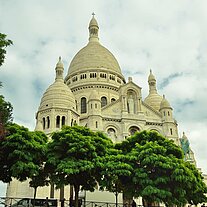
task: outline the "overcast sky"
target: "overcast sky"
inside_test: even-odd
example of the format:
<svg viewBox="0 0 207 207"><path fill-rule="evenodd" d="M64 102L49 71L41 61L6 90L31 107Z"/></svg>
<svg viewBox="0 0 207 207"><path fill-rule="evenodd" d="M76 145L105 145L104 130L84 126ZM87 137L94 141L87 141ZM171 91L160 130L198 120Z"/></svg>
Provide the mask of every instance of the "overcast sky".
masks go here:
<svg viewBox="0 0 207 207"><path fill-rule="evenodd" d="M42 96L47 87L54 81L55 67L59 56L62 56L66 74L70 63L75 54L88 43L88 25L93 11L100 27L99 34L100 42L114 54L119 63L125 78L132 76L134 82L142 88L142 96L144 100L148 93L147 79L151 68L156 77L158 90L160 95L165 94L174 110L174 117L178 121L179 135L184 131L190 141L190 145L195 154L198 167L202 168L203 173L207 173L207 78L207 0L193 0L112 0L108 1L102 0L63 0L59 1L51 0L0 0L0 32L7 34L14 44L8 48L5 63L0 69L0 79L3 83L0 93L4 95L7 101L12 102L14 109L14 121L33 130L35 126L35 114L37 110ZM5 189L1 183L0 190L0 196L5 195Z"/></svg>

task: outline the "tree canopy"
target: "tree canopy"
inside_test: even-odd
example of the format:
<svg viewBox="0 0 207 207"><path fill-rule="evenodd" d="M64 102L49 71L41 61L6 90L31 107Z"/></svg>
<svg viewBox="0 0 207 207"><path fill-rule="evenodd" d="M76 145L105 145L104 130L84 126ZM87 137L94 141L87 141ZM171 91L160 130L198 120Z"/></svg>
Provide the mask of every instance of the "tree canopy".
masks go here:
<svg viewBox="0 0 207 207"><path fill-rule="evenodd" d="M75 205L78 206L78 194L80 187L84 190L94 191L96 186L98 182L101 178L101 170L103 167L103 158L107 153L109 148L113 146L112 141L101 133L99 132L93 132L87 128L79 126L75 126L71 127L65 126L62 130L57 132L53 133L52 137L52 141L48 145L48 159L45 167L50 169L52 182L56 184L57 187L61 187L69 184L74 186L75 194Z"/></svg>
<svg viewBox="0 0 207 207"><path fill-rule="evenodd" d="M6 47L9 46L13 44L11 40L7 39L7 35L0 33L0 66L4 63L6 52Z"/></svg>
<svg viewBox="0 0 207 207"><path fill-rule="evenodd" d="M11 124L6 127L7 133L4 139L0 141L0 167L2 170L0 176L0 180L4 182L10 182L13 177L21 181L31 178L35 175L38 176L40 169L44 163L45 160L47 137L43 132L36 132L38 131L32 132L26 128L22 126L15 124Z"/></svg>
<svg viewBox="0 0 207 207"><path fill-rule="evenodd" d="M128 158L128 163L130 163L134 170L128 183L125 187L125 192L132 196L138 197L141 196L145 202L146 205L151 205L155 202L160 203L162 202L169 206L174 205L182 206L187 203L191 203L196 204L198 201L203 202L205 198L204 193L206 193L206 189L201 175L195 167L194 168L188 163L184 162L183 157L183 153L180 147L176 145L172 141L165 138L156 132L150 131L143 131L128 138L124 141L116 145L116 148L120 149ZM196 201L193 196L198 190L196 186L202 186L199 193L203 194L203 200L199 195ZM200 179L196 181L194 174L198 174Z"/></svg>
<svg viewBox="0 0 207 207"><path fill-rule="evenodd" d="M128 163L127 164L127 159L125 155L119 150L112 148L113 149L109 149L109 152L105 157L103 161L104 164L101 170L101 174L102 176L100 182L99 180L100 189L104 190L104 189L115 194L116 200L116 206L118 206L118 193L122 193L124 190L129 177L131 176L133 170L132 166Z"/></svg>
<svg viewBox="0 0 207 207"><path fill-rule="evenodd" d="M3 96L1 94L0 97L0 123L2 126L6 126L7 124L11 123L13 119L12 114L13 108L10 102L5 101Z"/></svg>

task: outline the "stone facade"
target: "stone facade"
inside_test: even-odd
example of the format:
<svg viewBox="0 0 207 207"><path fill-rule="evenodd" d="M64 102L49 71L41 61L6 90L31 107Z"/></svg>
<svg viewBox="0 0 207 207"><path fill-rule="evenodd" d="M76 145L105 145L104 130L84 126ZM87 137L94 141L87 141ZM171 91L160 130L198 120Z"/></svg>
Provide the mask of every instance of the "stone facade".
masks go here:
<svg viewBox="0 0 207 207"><path fill-rule="evenodd" d="M119 142L125 139L130 135L137 131L148 130L154 130L166 137L173 140L177 145L182 146L178 134L178 130L177 123L173 115L173 109L165 97L160 96L156 87L156 79L151 70L148 78L149 90L149 95L143 100L141 87L134 82L130 76L126 82L119 65L117 61L111 52L100 44L98 35L99 27L95 18L93 17L90 22L89 27L89 43L77 53L72 60L68 70L67 76L63 80L63 72L64 68L60 57L56 67L56 77L54 83L47 89L42 98L40 105L36 114L36 126L35 130L39 130L44 131L48 135L52 132L60 129L64 125L72 126L76 123L83 126L86 126L95 131L99 130L105 133L115 142ZM20 184L16 181L12 181L8 187L7 194L8 197L24 197L32 195L31 190L28 186L25 195L25 183L22 192L18 191ZM63 196L68 200L70 191L69 187L65 187L65 196L58 191L51 192L50 186L38 189L37 197L55 196L56 197ZM96 199L93 193L86 193L86 200L102 200L104 194L96 191ZM113 195L105 192L104 201L114 201ZM187 158L196 163L191 149ZM14 194L14 189L18 194ZM188 137L184 136L185 140Z"/></svg>

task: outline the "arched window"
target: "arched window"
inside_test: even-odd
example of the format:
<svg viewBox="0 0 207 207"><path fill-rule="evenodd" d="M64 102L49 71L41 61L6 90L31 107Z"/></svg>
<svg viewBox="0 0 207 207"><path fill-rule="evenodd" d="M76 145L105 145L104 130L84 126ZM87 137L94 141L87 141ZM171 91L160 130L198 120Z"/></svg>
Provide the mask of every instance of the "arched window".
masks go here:
<svg viewBox="0 0 207 207"><path fill-rule="evenodd" d="M98 128L98 122L96 120L96 128Z"/></svg>
<svg viewBox="0 0 207 207"><path fill-rule="evenodd" d="M130 135L134 135L137 131L141 131L140 130L138 127L134 126L133 126L129 128L129 133Z"/></svg>
<svg viewBox="0 0 207 207"><path fill-rule="evenodd" d="M48 115L47 118L47 128L50 128L50 119Z"/></svg>
<svg viewBox="0 0 207 207"><path fill-rule="evenodd" d="M62 126L66 125L65 124L65 116L62 116Z"/></svg>
<svg viewBox="0 0 207 207"><path fill-rule="evenodd" d="M60 116L57 116L56 119L56 128L60 128Z"/></svg>
<svg viewBox="0 0 207 207"><path fill-rule="evenodd" d="M113 139L117 138L116 134L116 130L113 128L109 128L107 131L108 136L112 139Z"/></svg>
<svg viewBox="0 0 207 207"><path fill-rule="evenodd" d="M114 97L113 99L112 97L111 102L115 102L116 101Z"/></svg>
<svg viewBox="0 0 207 207"><path fill-rule="evenodd" d="M107 105L107 99L104 95L102 98L101 96L101 107L103 107Z"/></svg>
<svg viewBox="0 0 207 207"><path fill-rule="evenodd" d="M81 113L86 113L87 111L86 99L87 98L83 97L81 99Z"/></svg>
<svg viewBox="0 0 207 207"><path fill-rule="evenodd" d="M45 118L43 118L43 129L45 129L45 127L46 123Z"/></svg>

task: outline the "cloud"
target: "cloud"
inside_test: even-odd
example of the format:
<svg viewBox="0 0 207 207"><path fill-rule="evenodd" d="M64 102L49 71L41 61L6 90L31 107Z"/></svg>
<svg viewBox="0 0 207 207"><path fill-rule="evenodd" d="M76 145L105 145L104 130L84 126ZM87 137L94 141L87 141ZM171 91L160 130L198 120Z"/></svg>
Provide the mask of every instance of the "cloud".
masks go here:
<svg viewBox="0 0 207 207"><path fill-rule="evenodd" d="M169 83L170 85L171 80L176 78L183 75L181 74L183 73L173 73L175 74L171 74L167 77L162 80L163 81L159 83L159 88L162 89L168 85Z"/></svg>
<svg viewBox="0 0 207 207"><path fill-rule="evenodd" d="M0 91L13 105L14 109L15 122L25 125L31 129L35 128L35 114L38 108L43 93L54 80L55 68L59 55L63 60L65 69L64 74L66 75L70 63L75 54L88 43L88 26L92 12L95 12L100 29L99 34L101 44L110 50L118 61L126 80L128 76L133 76L133 81L142 88L142 96L144 100L148 93L148 77L150 68L156 77L158 90L161 95L165 94L174 110L174 116L178 121L180 135L184 130L190 141L196 157L198 165L203 171L207 173L206 159L207 155L207 142L204 135L207 134L207 114L206 110L207 100L206 92L207 88L207 55L207 30L206 26L207 14L205 10L207 4L206 0L197 1L193 0L175 1L168 0L164 1L158 0L151 1L145 0L117 1L91 0L87 1L73 0L69 1L65 0L60 1L47 0L43 1L37 0L8 1L1 1L0 14L0 30L13 40L14 45L8 48L5 64L0 68L0 79L4 86Z"/></svg>

